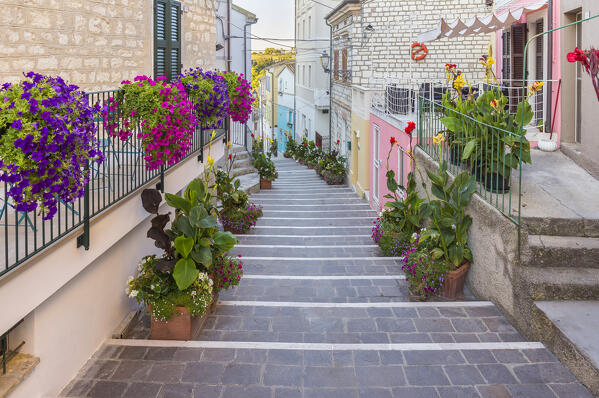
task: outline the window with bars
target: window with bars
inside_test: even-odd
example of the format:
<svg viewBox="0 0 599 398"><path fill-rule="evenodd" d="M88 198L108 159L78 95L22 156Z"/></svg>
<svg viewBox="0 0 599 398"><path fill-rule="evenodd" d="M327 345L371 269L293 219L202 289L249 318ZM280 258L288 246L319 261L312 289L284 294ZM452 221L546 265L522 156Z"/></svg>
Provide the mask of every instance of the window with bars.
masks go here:
<svg viewBox="0 0 599 398"><path fill-rule="evenodd" d="M181 73L182 66L181 57L181 2L172 0L155 0L154 5L154 77L165 76L169 81L177 79Z"/></svg>
<svg viewBox="0 0 599 398"><path fill-rule="evenodd" d="M345 82L349 81L348 80L348 52L346 47L342 51L342 67L341 65L343 75L342 76L342 80Z"/></svg>

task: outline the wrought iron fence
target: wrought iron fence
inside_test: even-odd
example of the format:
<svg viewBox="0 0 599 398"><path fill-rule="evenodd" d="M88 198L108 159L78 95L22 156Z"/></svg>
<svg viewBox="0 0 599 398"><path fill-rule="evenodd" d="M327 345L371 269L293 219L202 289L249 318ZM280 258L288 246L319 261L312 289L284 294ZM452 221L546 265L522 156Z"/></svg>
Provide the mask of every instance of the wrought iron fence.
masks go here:
<svg viewBox="0 0 599 398"><path fill-rule="evenodd" d="M10 187L7 183L0 184L0 246L5 250L1 260L4 264L0 265L0 276L14 269L53 244L78 230L83 230L77 239L78 246L89 248L89 230L90 220L152 181L157 181L159 188L164 186L164 172L177 165L165 166L157 170L150 171L146 169L146 164L141 140L137 138L137 130L126 142L111 136L105 127L103 118L98 115L95 120L97 131L96 136L106 160L100 165L95 163L89 164L90 177L83 196L71 203L60 202L56 216L49 220L43 220L42 215L35 212L17 212L7 195ZM198 127L192 136L192 145L185 158L176 164L194 155L198 155L198 161L203 162L203 149L210 141L212 132ZM102 106L117 93L117 90L88 93L88 100L91 105L98 104ZM224 133L221 129L213 140L221 138ZM119 112L116 108L113 117L118 117Z"/></svg>
<svg viewBox="0 0 599 398"><path fill-rule="evenodd" d="M518 127L511 131L483 123L476 119L445 106L431 98L418 96L418 146L437 161L446 161L449 170L454 176L464 171L468 172L477 180L477 193L486 201L515 223L520 226L521 200L521 185L523 154L527 149L517 144L523 142L525 131L520 134ZM442 118L451 118L454 127L450 128L442 122Z"/></svg>

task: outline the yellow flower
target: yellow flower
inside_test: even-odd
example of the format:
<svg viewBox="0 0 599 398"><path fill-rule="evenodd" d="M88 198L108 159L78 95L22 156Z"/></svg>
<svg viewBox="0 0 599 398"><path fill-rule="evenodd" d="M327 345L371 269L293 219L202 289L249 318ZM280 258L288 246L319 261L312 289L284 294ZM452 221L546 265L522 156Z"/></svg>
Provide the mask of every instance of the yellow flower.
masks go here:
<svg viewBox="0 0 599 398"><path fill-rule="evenodd" d="M494 58L491 56L489 56L487 63L489 67L495 64Z"/></svg>
<svg viewBox="0 0 599 398"><path fill-rule="evenodd" d="M491 107L496 110L498 109L498 101L495 99L491 101L490 104Z"/></svg>
<svg viewBox="0 0 599 398"><path fill-rule="evenodd" d="M544 82L538 82L538 81L534 83L529 87L529 91L534 94L535 93L541 90L544 85Z"/></svg>
<svg viewBox="0 0 599 398"><path fill-rule="evenodd" d="M209 155L207 158L207 161L210 166L213 166L214 162L214 158L213 157Z"/></svg>
<svg viewBox="0 0 599 398"><path fill-rule="evenodd" d="M453 88L456 90L460 90L465 86L467 85L467 82L465 78L464 74L459 74L454 80L453 84Z"/></svg>
<svg viewBox="0 0 599 398"><path fill-rule="evenodd" d="M227 149L230 149L231 147L231 141L227 142Z"/></svg>
<svg viewBox="0 0 599 398"><path fill-rule="evenodd" d="M214 129L211 135L211 141L215 138L216 134L216 132Z"/></svg>
<svg viewBox="0 0 599 398"><path fill-rule="evenodd" d="M412 151L411 150L407 150L406 153L407 155L411 157L412 155Z"/></svg>
<svg viewBox="0 0 599 398"><path fill-rule="evenodd" d="M441 144L445 139L443 133L439 133L438 135L433 137L433 143L437 145Z"/></svg>

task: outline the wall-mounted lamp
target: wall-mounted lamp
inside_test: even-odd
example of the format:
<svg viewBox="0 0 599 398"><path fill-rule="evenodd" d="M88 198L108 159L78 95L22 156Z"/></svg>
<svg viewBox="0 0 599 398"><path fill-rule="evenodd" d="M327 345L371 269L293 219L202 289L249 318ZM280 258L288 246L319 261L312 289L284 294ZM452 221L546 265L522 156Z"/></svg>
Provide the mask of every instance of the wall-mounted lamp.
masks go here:
<svg viewBox="0 0 599 398"><path fill-rule="evenodd" d="M323 68L325 73L329 73L330 71L330 55L326 52L328 51L324 50L320 58L321 65Z"/></svg>

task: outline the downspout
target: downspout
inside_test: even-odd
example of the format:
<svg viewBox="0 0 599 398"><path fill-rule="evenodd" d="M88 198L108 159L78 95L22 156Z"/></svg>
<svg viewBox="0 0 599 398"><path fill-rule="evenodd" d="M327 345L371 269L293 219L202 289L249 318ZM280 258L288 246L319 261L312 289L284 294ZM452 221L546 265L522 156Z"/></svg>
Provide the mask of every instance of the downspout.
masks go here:
<svg viewBox="0 0 599 398"><path fill-rule="evenodd" d="M227 71L231 72L231 17L231 0L227 0L227 26L229 40L228 38L227 42Z"/></svg>
<svg viewBox="0 0 599 398"><path fill-rule="evenodd" d="M247 42L248 43L247 27L257 23L259 19L255 18L244 24L244 31L243 38L244 42L243 49L243 59L244 69L243 73L244 73L246 79L252 80L251 75L251 70L248 74L247 62L248 54ZM248 134L247 133L248 128L247 123L244 126L244 135L243 142L244 146L247 151L247 138Z"/></svg>
<svg viewBox="0 0 599 398"><path fill-rule="evenodd" d="M329 24L328 20L325 20L326 25L330 27L330 46L329 53L330 51L329 74L329 153L333 152L332 151L332 92L333 85L332 72L334 67L333 52L333 30L332 25Z"/></svg>
<svg viewBox="0 0 599 398"><path fill-rule="evenodd" d="M548 83L547 81L548 92L546 100L546 122L544 127L545 132L551 131L552 133L553 129L551 117L552 113L553 94L552 89L553 67L553 45L554 41L553 32L549 34L548 40L548 44L547 77ZM552 30L554 26L553 21L553 7L554 3L553 0L548 0L548 30Z"/></svg>
<svg viewBox="0 0 599 398"><path fill-rule="evenodd" d="M294 31L296 32L294 36L295 55L294 58L294 91L293 128L293 137L294 141L297 141L296 135L297 125L297 99L296 101L297 95L297 76L299 72L297 61L298 50L297 43L297 36L299 32L296 30L297 22L297 5L299 1L295 0L294 5Z"/></svg>

